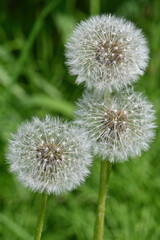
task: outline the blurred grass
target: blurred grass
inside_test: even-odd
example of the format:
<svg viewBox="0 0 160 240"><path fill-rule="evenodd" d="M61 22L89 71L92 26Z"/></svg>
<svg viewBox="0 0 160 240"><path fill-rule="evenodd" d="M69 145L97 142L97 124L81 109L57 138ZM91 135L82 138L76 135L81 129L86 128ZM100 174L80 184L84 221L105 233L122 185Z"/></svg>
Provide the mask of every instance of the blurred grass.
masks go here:
<svg viewBox="0 0 160 240"><path fill-rule="evenodd" d="M75 100L80 96L83 90L83 86L76 86L74 82L75 78L70 76L64 62L64 45L72 30L77 22L89 16L89 1L62 0L58 1L30 0L26 1L14 0L1 0L0 5L0 101L1 106L0 117L1 132L0 137L0 232L0 239L9 240L30 239L34 232L40 205L40 195L24 188L8 171L4 156L9 136L24 119L29 119L33 116L44 117L46 113L56 116L60 116L68 120L72 119ZM148 240L160 240L160 219L159 215L160 205L160 152L159 148L160 134L158 128L156 138L151 147L150 151L138 158L123 164L114 164L111 176L108 203L106 211L105 233L106 239L115 240L135 240L139 239ZM76 240L91 239L93 229L96 207L99 176L99 159L96 159L91 169L92 174L88 178L85 184L73 192L64 194L58 197L51 195L48 200L45 219L43 240ZM114 13L133 21L138 27L142 28L148 40L150 51L150 62L146 73L135 85L136 90L143 91L152 102L157 113L157 125L159 125L160 107L160 29L159 25L160 19L160 4L159 0L117 1L119 0L109 1L101 0L101 13ZM37 32L33 31L38 24Z"/></svg>

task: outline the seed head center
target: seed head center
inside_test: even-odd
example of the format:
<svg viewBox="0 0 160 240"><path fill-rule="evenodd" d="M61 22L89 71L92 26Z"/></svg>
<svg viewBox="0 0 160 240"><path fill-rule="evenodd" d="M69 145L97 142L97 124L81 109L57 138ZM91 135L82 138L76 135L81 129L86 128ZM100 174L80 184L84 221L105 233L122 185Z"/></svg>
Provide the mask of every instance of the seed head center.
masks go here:
<svg viewBox="0 0 160 240"><path fill-rule="evenodd" d="M128 119L126 113L122 110L107 110L104 115L103 119L103 123L104 127L108 129L110 133L116 132L118 133L123 132L127 129L128 123Z"/></svg>
<svg viewBox="0 0 160 240"><path fill-rule="evenodd" d="M53 164L57 164L61 162L62 160L63 152L60 147L57 146L51 143L46 143L48 144L43 144L39 147L36 150L36 156L37 160L38 160L43 164L44 162L52 165Z"/></svg>
<svg viewBox="0 0 160 240"><path fill-rule="evenodd" d="M112 65L116 64L122 60L124 56L123 55L123 50L120 44L118 44L115 40L114 42L110 41L106 41L102 43L101 43L97 46L96 53L95 57L98 62L106 66Z"/></svg>

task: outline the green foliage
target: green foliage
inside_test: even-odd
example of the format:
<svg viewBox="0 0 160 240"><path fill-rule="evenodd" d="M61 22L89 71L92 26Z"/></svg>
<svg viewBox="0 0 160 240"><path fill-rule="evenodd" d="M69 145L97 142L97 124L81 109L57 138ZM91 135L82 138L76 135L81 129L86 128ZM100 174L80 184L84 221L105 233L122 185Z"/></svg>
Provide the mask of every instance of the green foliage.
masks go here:
<svg viewBox="0 0 160 240"><path fill-rule="evenodd" d="M64 45L76 22L89 16L90 10L88 1L63 0L33 1L8 0L0 2L0 101L1 108L0 113L0 124L1 128L0 141L0 222L0 239L9 240L32 239L40 206L41 195L24 188L8 171L8 166L5 162L5 153L10 133L15 131L17 127L21 122L34 116L44 117L47 112L55 117L59 115L67 120L71 120L73 116L74 103L83 91L83 86L76 86L74 82L75 78L70 76L64 62ZM160 202L160 171L159 154L160 131L157 129L156 139L151 146L150 151L138 158L123 164L115 164L111 174L106 213L105 230L106 239L121 240L135 240L139 239L150 240L160 240L159 216ZM96 208L100 165L99 159L95 159L94 164L91 169L91 174L83 185L73 192L56 197L52 195L48 198L42 239L47 240L75 240L92 239ZM101 0L101 13L115 13L133 21L139 27L143 29L148 40L150 48L150 62L147 72L135 85L136 89L144 92L153 103L157 113L157 124L159 124L160 108L160 53L159 44L160 40L159 15L160 4L158 0L120 1L107 1Z"/></svg>

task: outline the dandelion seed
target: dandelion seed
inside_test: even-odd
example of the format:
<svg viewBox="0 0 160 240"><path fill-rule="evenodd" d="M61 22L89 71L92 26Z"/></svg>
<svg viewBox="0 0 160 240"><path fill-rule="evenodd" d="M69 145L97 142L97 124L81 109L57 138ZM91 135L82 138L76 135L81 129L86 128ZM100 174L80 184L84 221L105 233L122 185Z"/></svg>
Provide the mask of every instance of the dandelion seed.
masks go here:
<svg viewBox="0 0 160 240"><path fill-rule="evenodd" d="M66 52L67 64L72 75L78 75L77 84L84 82L88 88L94 88L101 90L107 87L110 91L114 90L118 90L137 80L139 75L143 75L143 74L148 62L148 55L149 51L144 37L140 29L138 29L130 22L124 19L109 15L93 16L86 21L82 21L74 30L69 41L66 45Z"/></svg>
<svg viewBox="0 0 160 240"><path fill-rule="evenodd" d="M10 140L8 153L7 155L7 159L10 165L11 172L15 172L20 182L35 191L46 191L48 194L53 193L58 194L67 190L72 190L82 182L89 173L89 167L92 161L90 153L90 144L83 130L81 130L74 126L71 126L67 123L62 124L59 119L52 119L51 117L47 116L43 122L37 118L33 118L31 122L24 123L18 128L18 132L12 136L12 140Z"/></svg>
<svg viewBox="0 0 160 240"><path fill-rule="evenodd" d="M142 150L147 150L154 136L155 120L154 110L152 108L152 104L147 100L139 93L134 92L130 89L126 90L111 97L110 103L104 103L104 95L97 93L92 93L86 92L83 97L78 103L78 108L75 113L77 117L76 122L79 125L83 126L87 131L90 139L92 143L92 147L95 154L99 154L104 160L108 157L111 162L115 162L118 161L122 162L128 159L128 157L134 157L141 154Z"/></svg>

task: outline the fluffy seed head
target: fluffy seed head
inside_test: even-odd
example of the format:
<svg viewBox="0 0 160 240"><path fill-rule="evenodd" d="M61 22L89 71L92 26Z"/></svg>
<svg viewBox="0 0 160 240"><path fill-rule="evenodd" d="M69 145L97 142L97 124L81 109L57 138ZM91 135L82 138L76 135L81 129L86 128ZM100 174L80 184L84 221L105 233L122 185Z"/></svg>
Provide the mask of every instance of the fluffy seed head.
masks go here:
<svg viewBox="0 0 160 240"><path fill-rule="evenodd" d="M118 90L137 80L139 75L143 74L148 62L148 55L149 51L144 37L140 29L138 29L130 22L124 19L109 15L93 16L86 21L82 21L75 29L72 34L70 39L66 45L66 52L67 64L69 67L71 74L78 75L76 82L79 84L84 81L88 88L95 88L99 90L102 90L107 87L110 91L114 90Z"/></svg>
<svg viewBox="0 0 160 240"><path fill-rule="evenodd" d="M71 127L68 123L63 123L58 119L53 119L48 116L42 121L37 118L33 118L31 122L24 123L18 128L18 132L12 136L9 144L9 148L7 156L7 159L10 165L11 172L15 172L20 182L35 191L46 191L48 194L53 193L58 194L67 190L72 190L82 182L84 181L89 172L88 168L91 163L90 144L86 136L85 132L72 125Z"/></svg>
<svg viewBox="0 0 160 240"><path fill-rule="evenodd" d="M77 118L76 121L77 124L83 126L87 131L90 139L92 143L92 147L95 154L99 154L103 159L110 158L108 159L112 162L118 161L122 162L128 159L128 157L135 157L136 155L140 155L142 150L147 150L154 136L155 120L154 110L152 108L152 104L147 100L139 93L134 92L130 89L127 89L126 91L119 93L111 97L110 102L107 102L105 97L101 94L96 92L92 93L86 92L83 97L78 103L78 108L75 113Z"/></svg>

